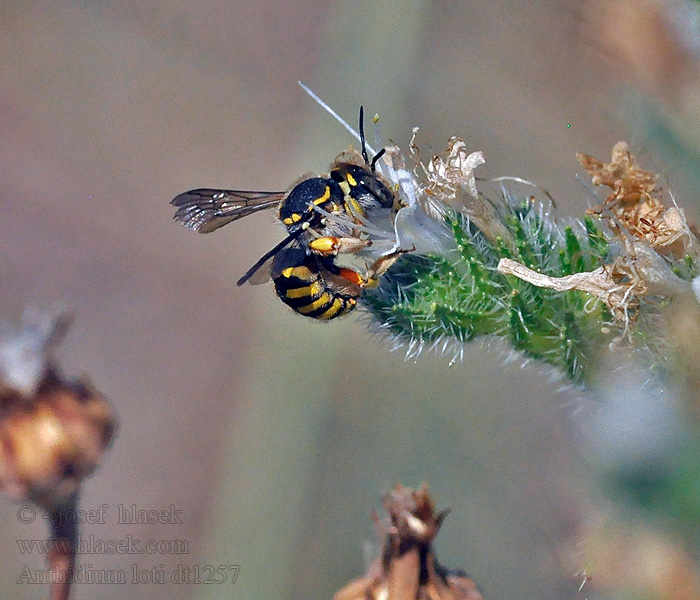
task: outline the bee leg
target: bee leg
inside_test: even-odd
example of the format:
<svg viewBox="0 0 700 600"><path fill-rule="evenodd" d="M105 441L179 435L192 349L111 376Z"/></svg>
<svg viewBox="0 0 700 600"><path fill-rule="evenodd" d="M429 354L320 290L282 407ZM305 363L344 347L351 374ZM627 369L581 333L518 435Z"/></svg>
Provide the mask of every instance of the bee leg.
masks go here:
<svg viewBox="0 0 700 600"><path fill-rule="evenodd" d="M379 283L379 279L402 255L413 251L414 247L410 249L400 249L378 259L370 266L364 278L364 283L363 287L368 288L375 288Z"/></svg>
<svg viewBox="0 0 700 600"><path fill-rule="evenodd" d="M353 253L363 249L371 245L371 241L352 237L335 237L327 236L314 239L308 243L308 247L314 253L323 256L334 256L345 253Z"/></svg>

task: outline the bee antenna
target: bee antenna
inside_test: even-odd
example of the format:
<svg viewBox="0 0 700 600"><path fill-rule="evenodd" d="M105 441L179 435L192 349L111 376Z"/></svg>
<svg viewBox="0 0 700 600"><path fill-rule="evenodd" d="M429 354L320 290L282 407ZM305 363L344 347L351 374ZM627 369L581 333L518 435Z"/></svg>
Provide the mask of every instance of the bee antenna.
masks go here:
<svg viewBox="0 0 700 600"><path fill-rule="evenodd" d="M371 170L374 174L375 170L375 166L377 162L385 153L386 149L382 148L373 158L370 165Z"/></svg>
<svg viewBox="0 0 700 600"><path fill-rule="evenodd" d="M361 150L365 163L369 166L372 173L376 172L375 171L376 162L386 153L384 148L375 154L371 162L369 160L366 146L366 142L364 130L364 110L361 104L359 114L359 132L361 144Z"/></svg>
<svg viewBox="0 0 700 600"><path fill-rule="evenodd" d="M366 164L370 164L367 153L364 129L364 110L361 104L359 112L359 130L361 145L361 152Z"/></svg>

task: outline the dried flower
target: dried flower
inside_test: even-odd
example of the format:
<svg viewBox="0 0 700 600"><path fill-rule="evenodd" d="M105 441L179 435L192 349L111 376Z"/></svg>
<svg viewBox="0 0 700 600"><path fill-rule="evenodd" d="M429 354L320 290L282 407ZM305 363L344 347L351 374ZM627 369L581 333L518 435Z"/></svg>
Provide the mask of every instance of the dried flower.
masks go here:
<svg viewBox="0 0 700 600"><path fill-rule="evenodd" d="M51 526L52 549L47 556L51 574L50 599L67 600L73 576L76 552L77 519L65 517L77 510L81 482L96 469L114 434L115 420L107 401L85 381L65 379L60 373L52 357L53 349L63 336L69 322L65 315L25 314L24 326L18 332L5 325L0 341L0 490L15 499L35 502L48 513Z"/></svg>
<svg viewBox="0 0 700 600"><path fill-rule="evenodd" d="M384 539L382 555L370 566L368 575L350 583L335 595L335 600L482 600L482 596L473 580L461 571L450 571L437 564L432 544L448 511L436 514L426 486L416 490L397 485L394 490L386 497L383 504L390 517L389 526L383 526L375 519Z"/></svg>
<svg viewBox="0 0 700 600"><path fill-rule="evenodd" d="M630 152L627 143L622 141L613 146L611 163L603 163L586 154L579 153L576 158L591 176L593 185L606 186L614 190L606 199L603 206L594 207L589 212L609 220L610 228L619 236L624 236L624 232L644 242L661 254L681 258L689 253L698 256L698 240L687 224L683 210L676 206L665 207L661 192L657 187L659 175L644 170L639 167L635 156Z"/></svg>
<svg viewBox="0 0 700 600"><path fill-rule="evenodd" d="M0 485L1 490L16 499L31 499L47 509L70 498L78 489L82 480L94 471L113 435L115 422L107 402L84 381L68 380L61 376L51 357L52 350L65 330L67 322L64 317L29 320L21 331L7 332L0 341Z"/></svg>

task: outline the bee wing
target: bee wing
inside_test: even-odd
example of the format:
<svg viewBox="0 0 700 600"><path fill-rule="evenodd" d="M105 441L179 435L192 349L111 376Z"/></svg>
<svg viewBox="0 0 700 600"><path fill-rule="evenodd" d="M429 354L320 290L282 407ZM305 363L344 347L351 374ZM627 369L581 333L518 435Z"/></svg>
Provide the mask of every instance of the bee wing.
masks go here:
<svg viewBox="0 0 700 600"><path fill-rule="evenodd" d="M202 233L209 233L229 223L259 211L278 206L287 192L270 192L235 190L224 190L201 188L183 193L174 198L170 203L178 209L174 216L175 220L192 230Z"/></svg>
<svg viewBox="0 0 700 600"><path fill-rule="evenodd" d="M237 285L240 286L249 281L255 285L266 282L269 277L271 260L287 246L298 238L305 230L299 227L297 230L293 232L267 252L237 281ZM265 267L265 273L256 275L261 268Z"/></svg>
<svg viewBox="0 0 700 600"><path fill-rule="evenodd" d="M252 285L261 285L266 283L270 280L271 276L271 271L272 263L275 257L270 257L246 280Z"/></svg>

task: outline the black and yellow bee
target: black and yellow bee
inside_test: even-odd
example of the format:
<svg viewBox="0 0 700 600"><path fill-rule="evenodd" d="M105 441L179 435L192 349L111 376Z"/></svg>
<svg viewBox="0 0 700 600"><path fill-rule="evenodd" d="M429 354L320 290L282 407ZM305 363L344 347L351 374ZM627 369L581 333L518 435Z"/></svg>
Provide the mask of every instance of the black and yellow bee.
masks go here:
<svg viewBox="0 0 700 600"><path fill-rule="evenodd" d="M327 177L311 177L300 182L288 192L265 192L240 190L196 189L179 195L170 202L177 208L175 219L190 229L203 233L209 233L229 223L262 210L278 206L278 219L285 225L288 235L258 260L237 282L239 286L248 281L272 259L270 268L265 270L265 278L271 276L280 299L298 313L316 319L329 320L348 313L355 308L364 288L375 283L377 278L394 262L401 252L394 252L377 260L364 275L335 263L337 255L357 253L371 245L365 225L375 211L393 212L399 207L395 195L374 168L383 151L376 154L370 163L365 147L361 107L360 112L361 155L355 152L343 153L334 162Z"/></svg>

